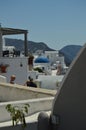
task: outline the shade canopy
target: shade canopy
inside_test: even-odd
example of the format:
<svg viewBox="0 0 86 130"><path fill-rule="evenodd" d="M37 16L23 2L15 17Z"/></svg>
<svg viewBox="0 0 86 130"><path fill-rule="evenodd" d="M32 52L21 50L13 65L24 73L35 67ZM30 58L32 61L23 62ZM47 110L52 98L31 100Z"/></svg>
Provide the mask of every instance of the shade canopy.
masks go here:
<svg viewBox="0 0 86 130"><path fill-rule="evenodd" d="M27 41L27 35L28 31L27 30L19 29L9 28L5 28L1 27L1 24L0 26L0 56L2 56L2 43L3 45L2 40L2 36L7 35L13 35L20 34L24 34L24 48L25 56L28 56L28 52Z"/></svg>

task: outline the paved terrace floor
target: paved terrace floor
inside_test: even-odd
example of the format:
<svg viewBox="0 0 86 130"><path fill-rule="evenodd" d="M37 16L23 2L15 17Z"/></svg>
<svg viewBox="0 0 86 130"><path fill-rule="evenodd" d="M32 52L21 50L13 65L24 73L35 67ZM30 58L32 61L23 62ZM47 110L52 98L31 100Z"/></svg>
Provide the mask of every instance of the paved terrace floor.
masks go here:
<svg viewBox="0 0 86 130"><path fill-rule="evenodd" d="M28 123L37 122L38 118L38 116L40 112L39 112L37 113L36 113L32 115L25 118L26 119L26 123ZM0 128L3 127L7 127L12 126L12 121L11 120L6 122L1 122L0 124ZM51 111L46 111L47 114L50 115Z"/></svg>

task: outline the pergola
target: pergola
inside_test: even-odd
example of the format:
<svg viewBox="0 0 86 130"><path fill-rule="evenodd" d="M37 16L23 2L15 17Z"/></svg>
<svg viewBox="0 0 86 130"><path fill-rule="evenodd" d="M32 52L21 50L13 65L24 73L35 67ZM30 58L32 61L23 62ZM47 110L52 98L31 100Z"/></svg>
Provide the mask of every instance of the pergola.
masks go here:
<svg viewBox="0 0 86 130"><path fill-rule="evenodd" d="M27 43L27 37L28 31L26 30L21 29L7 28L0 27L0 58L2 55L2 44L3 46L2 40L2 36L7 35L11 35L24 34L24 48L25 56L28 56L28 52Z"/></svg>

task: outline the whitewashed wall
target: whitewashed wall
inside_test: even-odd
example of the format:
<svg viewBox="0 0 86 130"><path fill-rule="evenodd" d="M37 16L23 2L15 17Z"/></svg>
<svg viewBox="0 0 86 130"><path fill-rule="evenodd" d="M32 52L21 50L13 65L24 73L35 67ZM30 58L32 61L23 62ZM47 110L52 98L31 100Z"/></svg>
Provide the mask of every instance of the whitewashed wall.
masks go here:
<svg viewBox="0 0 86 130"><path fill-rule="evenodd" d="M5 76L0 75L0 82L7 82L7 80Z"/></svg>
<svg viewBox="0 0 86 130"><path fill-rule="evenodd" d="M7 72L5 73L1 73L0 71L0 75L6 76L7 78L7 82L11 81L10 80L10 76L14 74L15 76L16 74L16 78L15 82L18 84L24 84L27 78L28 68L27 64L28 66L28 58L26 57L2 57L4 58L0 58L0 64L8 64L9 66L7 68ZM22 65L22 66L19 65L23 64Z"/></svg>
<svg viewBox="0 0 86 130"><path fill-rule="evenodd" d="M57 86L57 81L59 85L60 84L64 76L63 75L57 76L59 75L54 76L46 75L47 76L43 75L39 75L38 78L39 83L40 81L40 86L41 88L52 89L56 89L60 86Z"/></svg>

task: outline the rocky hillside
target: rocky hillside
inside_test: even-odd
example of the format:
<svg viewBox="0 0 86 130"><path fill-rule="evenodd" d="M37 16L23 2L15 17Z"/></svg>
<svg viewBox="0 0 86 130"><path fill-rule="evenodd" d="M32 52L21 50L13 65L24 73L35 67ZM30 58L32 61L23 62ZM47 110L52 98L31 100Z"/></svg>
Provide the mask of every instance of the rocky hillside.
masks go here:
<svg viewBox="0 0 86 130"><path fill-rule="evenodd" d="M53 51L53 49L49 48L46 44L42 42L38 42L28 41L28 48L29 52L33 53L37 51L38 50L43 50L43 52L46 51ZM7 46L15 46L17 50L23 51L24 49L24 41L19 39L20 40L16 39L5 38L5 42Z"/></svg>

